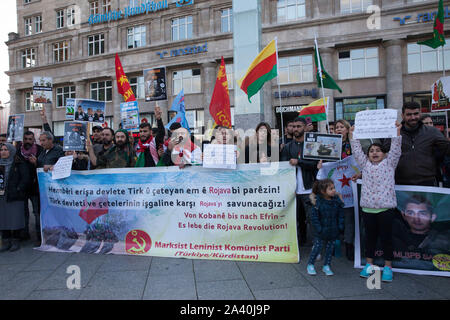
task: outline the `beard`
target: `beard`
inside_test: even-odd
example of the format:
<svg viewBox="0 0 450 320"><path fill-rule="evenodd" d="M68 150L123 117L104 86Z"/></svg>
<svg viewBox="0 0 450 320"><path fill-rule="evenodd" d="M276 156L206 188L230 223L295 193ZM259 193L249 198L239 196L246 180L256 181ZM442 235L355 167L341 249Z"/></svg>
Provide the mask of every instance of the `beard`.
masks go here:
<svg viewBox="0 0 450 320"><path fill-rule="evenodd" d="M302 133L296 132L294 132L294 137L299 138L303 137L304 135L304 131L300 132Z"/></svg>
<svg viewBox="0 0 450 320"><path fill-rule="evenodd" d="M121 141L117 141L116 144L118 147L118 148L123 149L125 148L126 144L126 142Z"/></svg>

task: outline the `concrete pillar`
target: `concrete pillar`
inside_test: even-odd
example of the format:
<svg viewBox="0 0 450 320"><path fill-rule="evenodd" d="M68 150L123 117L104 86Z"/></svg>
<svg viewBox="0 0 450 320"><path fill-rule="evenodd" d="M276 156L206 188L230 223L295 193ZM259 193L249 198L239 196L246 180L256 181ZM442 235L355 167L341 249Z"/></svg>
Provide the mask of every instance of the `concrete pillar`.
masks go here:
<svg viewBox="0 0 450 320"><path fill-rule="evenodd" d="M22 104L20 99L21 93L19 90L8 90L10 97L10 113L11 115L23 113L25 112L25 102L24 100ZM22 108L18 107L20 106L24 106Z"/></svg>
<svg viewBox="0 0 450 320"><path fill-rule="evenodd" d="M401 110L403 103L403 72L402 49L405 44L405 40L391 40L383 42L383 44L386 49L386 77L387 99L387 108Z"/></svg>
<svg viewBox="0 0 450 320"><path fill-rule="evenodd" d="M113 109L111 113L113 116L114 129L116 132L119 128L119 124L121 123L120 104L124 101L123 96L120 95L117 90L117 83L115 75L112 78L112 103L110 104Z"/></svg>
<svg viewBox="0 0 450 320"><path fill-rule="evenodd" d="M203 83L202 82L203 90L203 99L202 103L204 108L204 122L205 130L209 129L209 124L211 121L211 125L215 122L209 112L209 107L214 89L217 77L217 63L214 61L210 61L208 62L202 63Z"/></svg>
<svg viewBox="0 0 450 320"><path fill-rule="evenodd" d="M84 98L89 98L89 96L87 93L86 87L87 85L87 81L83 80L81 81L77 81L75 82L76 90L76 97L77 99Z"/></svg>
<svg viewBox="0 0 450 320"><path fill-rule="evenodd" d="M245 1L237 0L233 0L233 28L234 64L234 74L237 80L242 78L250 65L262 49L261 44L261 2L257 0L249 0ZM251 98L251 104L246 94L238 88L234 89L235 101L235 128L246 130L252 128L256 128L256 125L264 119L263 95L261 91Z"/></svg>

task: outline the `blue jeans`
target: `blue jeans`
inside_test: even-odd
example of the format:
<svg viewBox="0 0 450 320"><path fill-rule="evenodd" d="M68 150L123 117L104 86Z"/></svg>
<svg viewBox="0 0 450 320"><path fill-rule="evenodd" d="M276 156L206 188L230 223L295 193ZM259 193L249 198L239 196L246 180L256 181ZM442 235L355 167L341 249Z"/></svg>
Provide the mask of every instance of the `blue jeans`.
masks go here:
<svg viewBox="0 0 450 320"><path fill-rule="evenodd" d="M330 265L331 263L332 256L334 249L335 240L329 240L331 241L323 240L321 239L316 237L314 240L314 244L310 256L308 263L314 265L315 261L317 257L321 252L324 244L325 242L326 248L324 260L324 265Z"/></svg>

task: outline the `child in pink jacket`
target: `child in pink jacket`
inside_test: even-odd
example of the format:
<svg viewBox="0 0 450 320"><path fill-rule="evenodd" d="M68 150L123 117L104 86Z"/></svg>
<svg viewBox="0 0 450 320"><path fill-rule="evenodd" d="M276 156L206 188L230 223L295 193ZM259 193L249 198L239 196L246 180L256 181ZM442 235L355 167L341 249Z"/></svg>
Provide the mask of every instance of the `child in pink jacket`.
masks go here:
<svg viewBox="0 0 450 320"><path fill-rule="evenodd" d="M353 139L353 135L354 127L351 128L350 133L351 145L354 157L362 170L362 186L360 203L363 213L362 215L365 229L365 249L367 264L359 275L367 279L374 271L373 262L375 255L377 240L380 236L382 245L385 264L382 275L382 281L391 282L393 278L392 267L393 252L392 239L392 225L397 205L397 200L395 190L395 171L401 155L402 136L400 134L401 125L396 122L398 136L392 139L390 152L388 154L380 144L373 144L368 148L367 156L363 151L360 142Z"/></svg>

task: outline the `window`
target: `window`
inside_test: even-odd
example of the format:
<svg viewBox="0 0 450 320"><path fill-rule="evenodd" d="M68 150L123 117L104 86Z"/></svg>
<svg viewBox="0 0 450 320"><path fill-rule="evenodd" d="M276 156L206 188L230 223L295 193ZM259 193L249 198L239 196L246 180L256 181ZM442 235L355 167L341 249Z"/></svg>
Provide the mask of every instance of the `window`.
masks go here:
<svg viewBox="0 0 450 320"><path fill-rule="evenodd" d="M129 2L129 6L132 7L138 7L142 5L142 4L146 2L146 0L130 0Z"/></svg>
<svg viewBox="0 0 450 320"><path fill-rule="evenodd" d="M407 47L408 63L408 73L432 72L439 71L443 70L442 61L442 47L440 47L436 50L426 46L419 45L415 43L409 43ZM446 39L447 44L444 47L445 62L445 66L446 70L450 69L450 39Z"/></svg>
<svg viewBox="0 0 450 320"><path fill-rule="evenodd" d="M188 17L181 18L177 18L172 20L172 40L175 41L181 40L188 39L192 38L193 31L192 16L186 16Z"/></svg>
<svg viewBox="0 0 450 320"><path fill-rule="evenodd" d="M140 77L131 77L130 80L130 85L137 100L138 99L145 99L145 90L144 77L142 76L138 76Z"/></svg>
<svg viewBox="0 0 450 320"><path fill-rule="evenodd" d="M42 110L42 104L34 103L34 99L33 96L32 91L29 91L25 92L25 108L27 112Z"/></svg>
<svg viewBox="0 0 450 320"><path fill-rule="evenodd" d="M90 56L102 54L105 52L104 43L104 34L96 34L98 35L89 36L88 39L88 55Z"/></svg>
<svg viewBox="0 0 450 320"><path fill-rule="evenodd" d="M90 90L90 95L91 99L99 101L103 101L110 102L112 101L112 82L113 81L109 80L107 81L103 81L91 83Z"/></svg>
<svg viewBox="0 0 450 320"><path fill-rule="evenodd" d="M110 12L112 7L111 0L102 0L102 7L103 13L107 13Z"/></svg>
<svg viewBox="0 0 450 320"><path fill-rule="evenodd" d="M230 90L234 88L234 64L226 64L226 72L228 85L228 89Z"/></svg>
<svg viewBox="0 0 450 320"><path fill-rule="evenodd" d="M355 119L357 112L366 110L370 110L385 109L385 96L379 96L377 97L364 97L360 98L340 99L335 100L335 120L343 119L353 123Z"/></svg>
<svg viewBox="0 0 450 320"><path fill-rule="evenodd" d="M277 0L277 17L278 23L285 23L285 22L297 20L305 18L306 14L305 0Z"/></svg>
<svg viewBox="0 0 450 320"><path fill-rule="evenodd" d="M233 27L232 10L231 8L223 10L222 9L221 18L221 32L224 33L231 32L233 31Z"/></svg>
<svg viewBox="0 0 450 320"><path fill-rule="evenodd" d="M339 52L339 79L348 79L370 77L374 77L379 75L378 48L366 48L362 49L355 49L355 50Z"/></svg>
<svg viewBox="0 0 450 320"><path fill-rule="evenodd" d="M76 99L76 87L74 86L66 86L64 87L60 87L56 89L56 107L59 108L65 108L67 99L70 98Z"/></svg>
<svg viewBox="0 0 450 320"><path fill-rule="evenodd" d="M42 16L37 16L33 19L35 19L35 33L41 33L42 31Z"/></svg>
<svg viewBox="0 0 450 320"><path fill-rule="evenodd" d="M90 2L90 13L91 15L95 15L100 13L99 2L100 1L94 1Z"/></svg>
<svg viewBox="0 0 450 320"><path fill-rule="evenodd" d="M35 49L33 48L29 48L22 51L22 67L24 68L28 68L36 66L36 56Z"/></svg>
<svg viewBox="0 0 450 320"><path fill-rule="evenodd" d="M53 44L53 61L54 63L66 61L69 59L69 45L68 41L63 41Z"/></svg>
<svg viewBox="0 0 450 320"><path fill-rule="evenodd" d="M25 30L25 34L26 36L31 35L32 35L32 18L25 18L24 20Z"/></svg>
<svg viewBox="0 0 450 320"><path fill-rule="evenodd" d="M75 19L76 13L75 8L71 7L67 9L67 26L72 26L76 24L76 17Z"/></svg>
<svg viewBox="0 0 450 320"><path fill-rule="evenodd" d="M173 72L173 95L177 95L183 88L185 94L194 93L201 93L201 70L199 69L187 70Z"/></svg>
<svg viewBox="0 0 450 320"><path fill-rule="evenodd" d="M341 0L340 3L341 13L348 13L365 12L368 7L368 6L372 5L372 0Z"/></svg>
<svg viewBox="0 0 450 320"><path fill-rule="evenodd" d="M31 3L32 0L24 0L25 5L26 4Z"/></svg>
<svg viewBox="0 0 450 320"><path fill-rule="evenodd" d="M284 84L306 82L313 82L313 68L312 55L305 55L303 56L296 56L283 58L279 58L279 62L280 84Z"/></svg>
<svg viewBox="0 0 450 320"><path fill-rule="evenodd" d="M59 29L64 27L65 26L64 21L65 16L65 12L64 10L60 10L56 12L56 28Z"/></svg>
<svg viewBox="0 0 450 320"><path fill-rule="evenodd" d="M127 45L128 49L142 47L146 46L146 27L144 26L138 26L136 27L131 27L127 29Z"/></svg>

